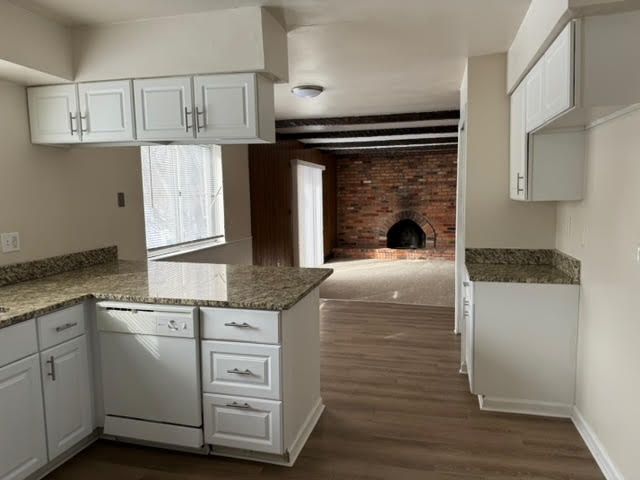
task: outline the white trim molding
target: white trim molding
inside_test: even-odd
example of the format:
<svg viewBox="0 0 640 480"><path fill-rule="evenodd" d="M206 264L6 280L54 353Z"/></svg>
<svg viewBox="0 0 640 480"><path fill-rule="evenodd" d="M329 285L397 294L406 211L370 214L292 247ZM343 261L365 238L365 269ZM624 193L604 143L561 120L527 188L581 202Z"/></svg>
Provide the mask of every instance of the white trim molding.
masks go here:
<svg viewBox="0 0 640 480"><path fill-rule="evenodd" d="M608 480L624 480L624 476L616 466L604 446L599 439L578 408L574 406L572 412L571 418L575 426L601 470L604 476Z"/></svg>
<svg viewBox="0 0 640 480"><path fill-rule="evenodd" d="M487 411L523 414L565 418L572 418L573 406L561 403L534 401L519 399L512 399L492 397L487 397L483 395L478 395L480 409Z"/></svg>

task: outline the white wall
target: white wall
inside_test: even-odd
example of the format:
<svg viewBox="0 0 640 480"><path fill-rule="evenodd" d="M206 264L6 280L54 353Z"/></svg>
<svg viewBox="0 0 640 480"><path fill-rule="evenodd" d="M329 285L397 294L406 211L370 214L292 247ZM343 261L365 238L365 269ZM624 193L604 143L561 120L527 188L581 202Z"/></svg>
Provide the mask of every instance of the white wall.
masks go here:
<svg viewBox="0 0 640 480"><path fill-rule="evenodd" d="M222 145L222 161L224 196L225 233L225 244L174 256L165 260L213 263L242 264L253 264L251 229L250 194L248 151L247 145Z"/></svg>
<svg viewBox="0 0 640 480"><path fill-rule="evenodd" d="M71 39L70 33L62 26L52 21L16 6L6 0L0 0L0 76L7 74L5 78L9 78L15 75L26 75L25 79L55 80L59 82L73 78ZM17 72L17 65L32 72Z"/></svg>
<svg viewBox="0 0 640 480"><path fill-rule="evenodd" d="M196 74L200 73L245 72L249 71L266 72L284 81L288 80L288 68L285 30L271 16L267 11L257 7L248 7L136 21L77 28L73 30L75 80L80 81ZM265 48L273 49L266 54Z"/></svg>
<svg viewBox="0 0 640 480"><path fill-rule="evenodd" d="M467 139L466 156L467 160L466 189L466 248L553 248L555 244L555 203L528 203L509 200L509 125L510 105L506 90L506 53L469 58L467 68Z"/></svg>
<svg viewBox="0 0 640 480"><path fill-rule="evenodd" d="M640 205L640 110L630 113L589 130L587 140L586 188L584 201L558 204L557 248L581 260L582 268L577 387L577 406L627 480L640 478L640 457L637 452L640 441L640 315L637 301L640 285L640 264L636 261L637 249L640 245L640 217L637 210Z"/></svg>
<svg viewBox="0 0 640 480"><path fill-rule="evenodd" d="M144 223L139 148L72 149L34 146L30 142L25 87L0 81L0 187L0 233L17 231L21 234L22 250L16 253L0 254L0 265L36 259L117 244L122 259L145 259ZM127 203L126 208L118 208L116 201L117 192L125 192Z"/></svg>

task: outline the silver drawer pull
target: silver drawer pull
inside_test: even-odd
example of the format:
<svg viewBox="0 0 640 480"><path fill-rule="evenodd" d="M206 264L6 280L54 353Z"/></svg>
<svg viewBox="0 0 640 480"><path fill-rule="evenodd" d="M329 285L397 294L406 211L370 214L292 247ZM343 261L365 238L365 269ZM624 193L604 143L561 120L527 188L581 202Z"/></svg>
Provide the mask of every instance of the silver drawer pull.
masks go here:
<svg viewBox="0 0 640 480"><path fill-rule="evenodd" d="M241 324L240 324L236 322L229 322L224 324L225 326L229 326L241 328L251 328L253 327L249 324L245 322Z"/></svg>
<svg viewBox="0 0 640 480"><path fill-rule="evenodd" d="M58 333L71 328L77 326L77 322L72 322L74 323L67 323L63 325L56 327L55 330Z"/></svg>
<svg viewBox="0 0 640 480"><path fill-rule="evenodd" d="M234 402L226 404L227 407L242 409L251 409L251 406L247 403L241 404L237 402L234 401Z"/></svg>
<svg viewBox="0 0 640 480"><path fill-rule="evenodd" d="M227 370L227 373L233 374L244 375L252 375L253 373L248 369L246 369L243 371L237 368L233 368L235 369Z"/></svg>

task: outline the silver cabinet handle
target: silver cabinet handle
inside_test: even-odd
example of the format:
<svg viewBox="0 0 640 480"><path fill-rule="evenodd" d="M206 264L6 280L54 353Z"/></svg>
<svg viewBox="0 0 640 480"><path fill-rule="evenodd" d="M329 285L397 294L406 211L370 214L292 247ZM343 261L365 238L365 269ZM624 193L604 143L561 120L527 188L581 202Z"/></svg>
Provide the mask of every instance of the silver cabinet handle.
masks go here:
<svg viewBox="0 0 640 480"><path fill-rule="evenodd" d="M206 127L206 118L204 108L201 112L198 107L195 108L196 116L196 124L197 132L199 132ZM201 125L200 121L200 117L201 115L203 120Z"/></svg>
<svg viewBox="0 0 640 480"><path fill-rule="evenodd" d="M249 369L245 369L244 372L237 368L232 368L234 369L227 370L227 373L241 375L251 375L253 374Z"/></svg>
<svg viewBox="0 0 640 480"><path fill-rule="evenodd" d="M184 107L185 123L185 131L188 132L192 127L193 129L193 125L189 125L189 116L191 116L193 115L193 111L190 112L188 108L189 107Z"/></svg>
<svg viewBox="0 0 640 480"><path fill-rule="evenodd" d="M244 409L251 409L251 406L247 403L241 404L235 401L231 403L227 403L225 406L233 408Z"/></svg>
<svg viewBox="0 0 640 480"><path fill-rule="evenodd" d="M82 133L87 133L88 131L88 112L84 112L86 113L84 115L80 114L80 128ZM85 125L86 122L86 127Z"/></svg>
<svg viewBox="0 0 640 480"><path fill-rule="evenodd" d="M251 328L253 327L249 324L245 322L241 324L240 324L236 322L229 322L224 324L226 326L230 326L240 328Z"/></svg>
<svg viewBox="0 0 640 480"><path fill-rule="evenodd" d="M56 332L59 333L63 331L71 328L77 326L77 322L72 322L74 323L67 323L63 325L57 326L55 329Z"/></svg>
<svg viewBox="0 0 640 480"><path fill-rule="evenodd" d="M74 121L78 117L71 112L69 112L69 116L70 130L71 135L73 135L77 133L79 131L75 128L74 127Z"/></svg>
<svg viewBox="0 0 640 480"><path fill-rule="evenodd" d="M465 306L469 306L470 304L469 300L465 299L463 301L463 305Z"/></svg>
<svg viewBox="0 0 640 480"><path fill-rule="evenodd" d="M56 381L55 366L55 358L54 356L50 356L49 360L46 361L47 364L50 364L50 372L46 374L51 377L52 381Z"/></svg>
<svg viewBox="0 0 640 480"><path fill-rule="evenodd" d="M524 176L519 173L517 175L517 194L523 193L524 192L524 188L520 186L521 179L522 180L524 180Z"/></svg>

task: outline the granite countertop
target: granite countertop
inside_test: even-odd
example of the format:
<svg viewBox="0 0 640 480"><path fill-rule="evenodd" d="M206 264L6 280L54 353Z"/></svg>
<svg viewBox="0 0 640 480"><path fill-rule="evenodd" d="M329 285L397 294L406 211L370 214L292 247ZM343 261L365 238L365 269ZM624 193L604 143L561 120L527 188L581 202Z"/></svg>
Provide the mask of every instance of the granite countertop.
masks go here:
<svg viewBox="0 0 640 480"><path fill-rule="evenodd" d="M144 303L239 308L279 311L289 309L332 274L332 269L318 269L283 267L269 267L234 265L153 261L147 262L114 261L41 278L0 287L0 307L4 307L7 311L0 310L0 329L63 307L79 303L87 298Z"/></svg>
<svg viewBox="0 0 640 480"><path fill-rule="evenodd" d="M580 284L580 261L558 250L538 249L501 249L477 248L466 250L465 264L471 281L486 282L517 283L561 284Z"/></svg>
<svg viewBox="0 0 640 480"><path fill-rule="evenodd" d="M484 282L532 283L547 284L575 284L576 282L567 274L552 265L504 264L472 263L467 263L466 265L469 275L471 281Z"/></svg>

